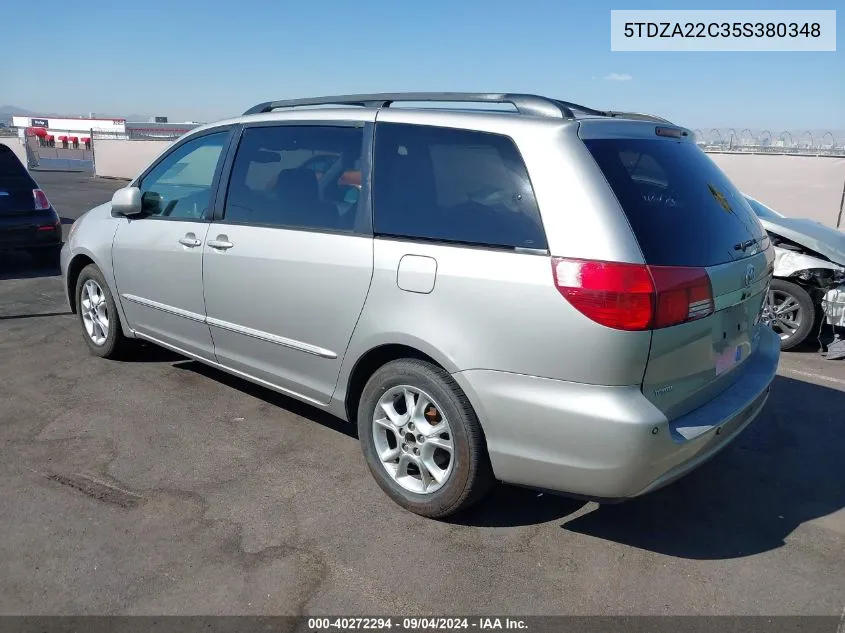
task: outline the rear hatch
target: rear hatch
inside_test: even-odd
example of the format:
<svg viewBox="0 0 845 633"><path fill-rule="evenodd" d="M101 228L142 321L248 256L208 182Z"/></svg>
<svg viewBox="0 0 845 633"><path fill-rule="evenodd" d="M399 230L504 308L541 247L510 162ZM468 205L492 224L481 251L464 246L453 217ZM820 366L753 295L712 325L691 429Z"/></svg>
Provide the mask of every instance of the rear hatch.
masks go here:
<svg viewBox="0 0 845 633"><path fill-rule="evenodd" d="M628 220L657 286L661 279L697 279L698 285L684 295L682 323L653 329L652 343L642 386L643 394L671 420L706 403L742 376L747 359L755 352L761 327L760 315L775 256L766 234L744 197L700 149L676 128L657 127L653 124L631 124L633 132L610 134L582 133L583 141L604 174Z"/></svg>
<svg viewBox="0 0 845 633"><path fill-rule="evenodd" d="M16 215L30 215L36 210L33 192L37 185L30 176L28 172L10 148L0 143L0 217L6 217Z"/></svg>

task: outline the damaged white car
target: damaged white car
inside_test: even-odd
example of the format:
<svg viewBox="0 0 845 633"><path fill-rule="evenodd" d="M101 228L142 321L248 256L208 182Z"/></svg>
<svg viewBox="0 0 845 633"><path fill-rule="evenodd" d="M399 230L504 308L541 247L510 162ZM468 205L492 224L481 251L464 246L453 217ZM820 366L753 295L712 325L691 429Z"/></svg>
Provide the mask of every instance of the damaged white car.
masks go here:
<svg viewBox="0 0 845 633"><path fill-rule="evenodd" d="M768 233L775 248L774 276L763 316L781 337L781 349L789 350L803 343L822 319L835 327L845 327L845 233L809 219L787 218L755 199L745 196Z"/></svg>

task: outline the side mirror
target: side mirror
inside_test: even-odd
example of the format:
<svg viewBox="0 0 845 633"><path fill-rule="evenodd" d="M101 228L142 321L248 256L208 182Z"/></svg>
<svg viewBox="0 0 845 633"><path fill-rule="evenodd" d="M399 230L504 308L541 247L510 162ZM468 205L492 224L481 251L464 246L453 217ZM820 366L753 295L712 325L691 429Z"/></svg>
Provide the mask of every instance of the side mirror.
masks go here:
<svg viewBox="0 0 845 633"><path fill-rule="evenodd" d="M112 199L112 215L130 217L142 214L142 196L139 188L135 187L125 187L114 192Z"/></svg>

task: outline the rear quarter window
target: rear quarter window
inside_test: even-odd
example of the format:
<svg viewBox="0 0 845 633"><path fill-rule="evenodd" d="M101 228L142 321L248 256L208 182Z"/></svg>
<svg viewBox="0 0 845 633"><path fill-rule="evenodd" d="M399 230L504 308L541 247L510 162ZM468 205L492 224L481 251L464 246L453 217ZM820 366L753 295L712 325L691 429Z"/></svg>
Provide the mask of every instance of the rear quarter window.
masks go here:
<svg viewBox="0 0 845 633"><path fill-rule="evenodd" d="M583 140L602 171L620 204L635 234L647 263L654 265L702 267L716 265L744 257L746 253L735 247L750 239L764 240L765 234L746 199L706 155L692 143L658 139L609 138Z"/></svg>
<svg viewBox="0 0 845 633"><path fill-rule="evenodd" d="M502 135L466 130L404 124L383 123L376 126L373 177L374 232L381 235L509 248L547 249L547 245L533 191L526 168L513 140Z"/></svg>

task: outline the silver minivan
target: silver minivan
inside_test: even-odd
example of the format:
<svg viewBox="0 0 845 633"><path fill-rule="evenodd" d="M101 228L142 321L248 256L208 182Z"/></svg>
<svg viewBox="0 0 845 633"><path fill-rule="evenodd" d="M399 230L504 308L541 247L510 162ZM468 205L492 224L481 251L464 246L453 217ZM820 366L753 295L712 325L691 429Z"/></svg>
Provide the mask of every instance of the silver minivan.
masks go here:
<svg viewBox="0 0 845 633"><path fill-rule="evenodd" d="M653 116L599 111L554 99L518 94L412 93L332 97L263 103L234 119L203 126L180 138L109 202L91 210L75 221L61 256L68 299L92 353L108 359L129 352L133 338L151 342L321 408L357 426L364 457L379 486L401 506L427 517L445 517L477 501L495 480L604 501L621 500L654 490L689 472L725 446L757 416L766 402L779 359L779 338L760 318L773 267L773 247L746 200L694 143L690 131Z"/></svg>

